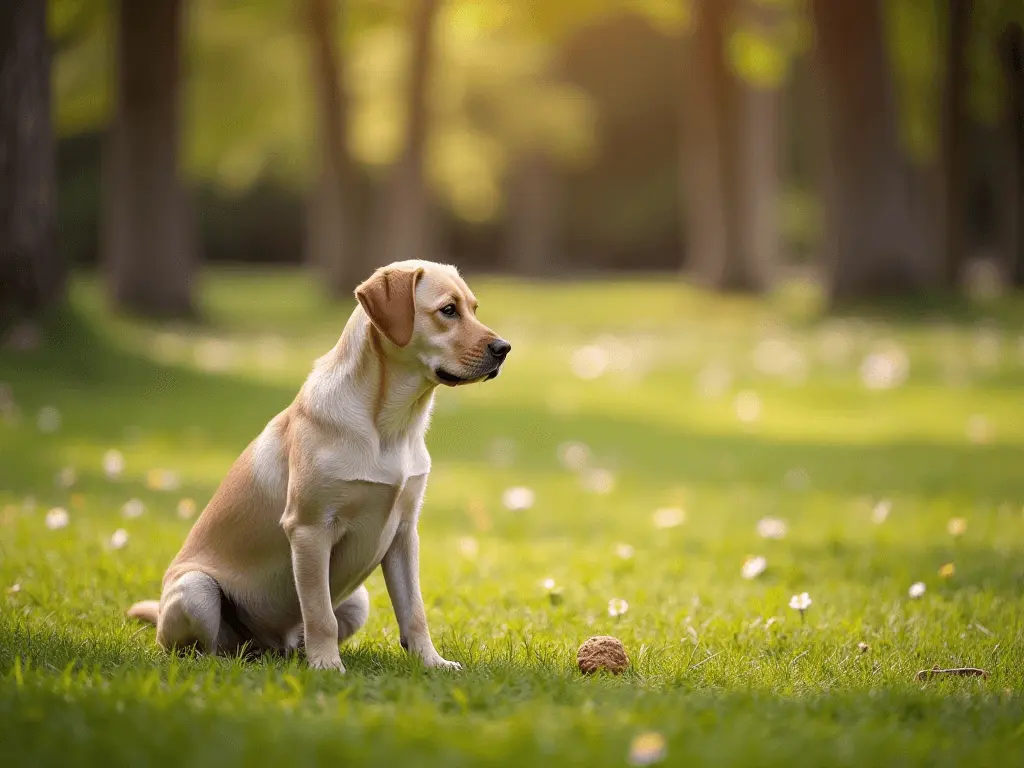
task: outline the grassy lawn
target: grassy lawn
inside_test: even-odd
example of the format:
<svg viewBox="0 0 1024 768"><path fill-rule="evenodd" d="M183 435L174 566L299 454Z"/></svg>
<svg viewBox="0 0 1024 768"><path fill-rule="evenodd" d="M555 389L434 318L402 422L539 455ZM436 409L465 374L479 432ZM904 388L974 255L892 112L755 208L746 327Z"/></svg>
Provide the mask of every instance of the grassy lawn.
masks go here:
<svg viewBox="0 0 1024 768"><path fill-rule="evenodd" d="M1024 765L1024 301L1008 300L939 317L929 310L821 320L798 294L763 302L714 298L662 281L533 286L494 279L473 280L483 319L515 344L504 374L491 384L440 392L429 441L435 463L422 522L424 592L433 633L441 653L464 664L460 674L430 673L404 657L380 573L370 579L373 608L368 626L341 652L348 674L313 673L295 659L168 658L155 647L154 630L128 622L122 612L133 600L157 596L161 575L189 529L190 502L201 509L232 461L269 418L290 402L314 359L333 344L352 306L327 306L298 274L215 274L204 283L205 325L155 326L109 317L92 280L75 282L72 315L55 323L55 342L31 353L0 352L0 377L14 396L0 424L0 748L4 765L470 765L627 765L635 737L651 731L665 738L665 763L749 766ZM633 663L625 676L584 678L575 669L575 647L595 634L612 634L624 641ZM933 667L982 666L989 678L947 677L922 684L915 673ZM805 615L789 607L790 596L806 591L813 601ZM764 556L765 572L744 579L744 560ZM626 600L627 612L609 616L610 600ZM927 590L916 600L908 592L916 581Z"/></svg>

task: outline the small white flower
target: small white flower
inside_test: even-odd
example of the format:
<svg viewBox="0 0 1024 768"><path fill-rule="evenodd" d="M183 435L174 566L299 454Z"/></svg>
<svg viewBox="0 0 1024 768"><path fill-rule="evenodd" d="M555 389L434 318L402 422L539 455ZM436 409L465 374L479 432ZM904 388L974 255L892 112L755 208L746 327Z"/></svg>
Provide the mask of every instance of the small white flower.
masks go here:
<svg viewBox="0 0 1024 768"><path fill-rule="evenodd" d="M654 526L659 529L667 529L677 527L683 524L686 518L685 510L679 507L666 507L655 510L652 517Z"/></svg>
<svg viewBox="0 0 1024 768"><path fill-rule="evenodd" d="M586 490L592 493L600 495L607 495L614 489L615 481L615 475L609 470L596 468L585 471L581 478L581 483Z"/></svg>
<svg viewBox="0 0 1024 768"><path fill-rule="evenodd" d="M949 520L947 527L948 533L953 536L961 536L966 532L967 526L967 520L962 517L957 517Z"/></svg>
<svg viewBox="0 0 1024 768"><path fill-rule="evenodd" d="M48 529L55 530L65 528L69 523L69 515L66 509L60 507L56 507L48 511L45 518L45 524Z"/></svg>
<svg viewBox="0 0 1024 768"><path fill-rule="evenodd" d="M860 370L862 380L866 388L874 390L892 389L899 386L905 382L909 374L910 362L906 352L899 346L893 342L887 342L880 345L878 349L864 358Z"/></svg>
<svg viewBox="0 0 1024 768"><path fill-rule="evenodd" d="M609 601L608 608L608 612L611 617L618 617L624 614L628 611L629 607L628 603L624 599L618 598L614 598Z"/></svg>
<svg viewBox="0 0 1024 768"><path fill-rule="evenodd" d="M556 582L553 578L546 578L540 584L547 594L551 604L556 606L561 604L563 600L563 589Z"/></svg>
<svg viewBox="0 0 1024 768"><path fill-rule="evenodd" d="M479 545L476 539L470 536L464 536L459 539L458 544L458 551L463 557L469 560L473 560L477 557L479 550Z"/></svg>
<svg viewBox="0 0 1024 768"><path fill-rule="evenodd" d="M136 498L133 498L126 502L122 508L122 515L127 519L132 519L140 517L145 511L145 507L142 501Z"/></svg>
<svg viewBox="0 0 1024 768"><path fill-rule="evenodd" d="M115 449L110 449L103 455L103 469L106 476L110 479L116 479L123 473L125 466L125 461L122 453Z"/></svg>
<svg viewBox="0 0 1024 768"><path fill-rule="evenodd" d="M118 528L112 535L110 541L110 547L113 549L121 549L127 544L129 536L126 530L122 528Z"/></svg>
<svg viewBox="0 0 1024 768"><path fill-rule="evenodd" d="M37 426L39 431L47 434L56 432L60 429L61 423L61 413L55 406L45 406L38 411L37 422Z"/></svg>
<svg viewBox="0 0 1024 768"><path fill-rule="evenodd" d="M633 558L634 554L634 547L627 543L619 543L615 545L615 552L616 556L623 560L628 560Z"/></svg>
<svg viewBox="0 0 1024 768"><path fill-rule="evenodd" d="M661 734L653 732L637 735L632 741L629 753L629 763L634 766L646 766L655 764L664 760L667 754L666 741Z"/></svg>
<svg viewBox="0 0 1024 768"><path fill-rule="evenodd" d="M805 592L798 595L793 595L789 602L789 607L800 612L801 614L809 608L812 603L812 601L807 592Z"/></svg>
<svg viewBox="0 0 1024 768"><path fill-rule="evenodd" d="M571 370L579 379L590 380L600 377L605 371L609 362L607 352L601 347L593 344L576 349L571 358Z"/></svg>
<svg viewBox="0 0 1024 768"><path fill-rule="evenodd" d="M737 394L734 401L734 405L736 416L741 422L749 424L759 420L761 412L761 399L755 392L749 391L742 391Z"/></svg>
<svg viewBox="0 0 1024 768"><path fill-rule="evenodd" d="M884 499L877 502L873 508L871 514L871 519L874 524L879 525L885 522L891 511L892 507L892 503L890 500Z"/></svg>
<svg viewBox="0 0 1024 768"><path fill-rule="evenodd" d="M741 569L741 574L744 579L752 580L763 574L767 567L767 561L765 557L761 556L753 556L745 559Z"/></svg>
<svg viewBox="0 0 1024 768"><path fill-rule="evenodd" d="M786 522L779 518L768 516L758 521L757 526L757 532L760 537L765 539L780 540L786 536L788 529Z"/></svg>
<svg viewBox="0 0 1024 768"><path fill-rule="evenodd" d="M529 509L535 504L535 494L533 490L527 487L521 486L508 488L503 494L503 503L505 507L511 511L520 511Z"/></svg>
<svg viewBox="0 0 1024 768"><path fill-rule="evenodd" d="M923 596L926 591L926 585L922 582L916 582L908 589L909 596L913 599L917 599Z"/></svg>
<svg viewBox="0 0 1024 768"><path fill-rule="evenodd" d="M567 442L561 444L558 448L558 457L561 464L567 469L578 472L584 469L589 461L591 453L590 449L586 444L579 442Z"/></svg>
<svg viewBox="0 0 1024 768"><path fill-rule="evenodd" d="M7 590L7 594L16 594L20 592L22 588L20 582L16 582L10 586Z"/></svg>

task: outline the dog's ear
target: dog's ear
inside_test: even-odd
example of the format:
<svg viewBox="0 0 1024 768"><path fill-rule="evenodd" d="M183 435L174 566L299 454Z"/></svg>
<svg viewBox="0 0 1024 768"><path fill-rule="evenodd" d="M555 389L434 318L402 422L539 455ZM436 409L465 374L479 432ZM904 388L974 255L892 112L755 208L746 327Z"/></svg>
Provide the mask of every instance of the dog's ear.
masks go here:
<svg viewBox="0 0 1024 768"><path fill-rule="evenodd" d="M389 340L397 346L403 347L409 344L413 333L415 317L415 290L419 279L423 273L422 269L410 270L381 268L377 270L370 278L356 288L355 295L374 326Z"/></svg>

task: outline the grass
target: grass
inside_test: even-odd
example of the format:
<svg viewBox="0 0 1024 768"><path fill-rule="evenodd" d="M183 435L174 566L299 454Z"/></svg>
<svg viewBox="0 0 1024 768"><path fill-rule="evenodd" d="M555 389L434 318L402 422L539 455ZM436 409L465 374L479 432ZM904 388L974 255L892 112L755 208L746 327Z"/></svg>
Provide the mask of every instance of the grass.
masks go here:
<svg viewBox="0 0 1024 768"><path fill-rule="evenodd" d="M293 397L313 359L333 343L351 306L327 306L300 276L289 273L216 273L205 281L203 326L152 326L109 316L91 278L75 281L71 313L55 320L40 350L0 353L0 375L17 403L0 423L0 741L5 765L535 765L626 765L634 737L651 730L665 737L667 763L751 766L1024 765L1024 354L1020 298L937 317L934 310L821 319L790 295L766 303L714 298L661 281L538 286L494 279L473 281L483 317L516 346L504 375L488 385L440 392L429 443L435 462L422 524L424 592L433 634L442 653L465 664L458 675L426 672L403 654L380 574L369 581L374 606L368 626L341 652L348 674L312 673L297 659L168 658L155 647L153 630L122 618L132 600L158 595L160 577L191 524L176 512L183 497L203 505L240 450ZM582 678L574 669L575 648L594 634L615 634L626 644L633 664L622 677ZM878 350L899 369L905 353L910 375L889 389L868 389L860 363ZM934 666L983 666L991 676L916 682L916 671ZM588 470L568 469L558 458L573 441L589 448ZM501 503L506 488L532 488L533 507L511 512ZM757 523L767 515L786 521L784 539L761 539ZM652 515L665 506L685 510L684 524L658 529ZM126 466L117 480L103 474L103 455L120 450ZM57 432L40 432L36 415L49 405L61 413ZM765 556L768 570L752 581L740 576L749 555ZM59 505L69 511L68 527L50 530L46 511ZM814 600L803 621L787 602L805 590ZM145 514L127 520L121 510L130 498L143 502ZM625 615L608 615L612 598L629 601ZM885 522L872 521L879 501L892 505ZM962 536L947 531L951 517L967 521ZM109 543L119 527L129 534L123 549ZM173 471L171 490L159 489L161 469ZM919 580L928 590L915 601L907 589ZM541 583L548 577L558 584L559 601Z"/></svg>

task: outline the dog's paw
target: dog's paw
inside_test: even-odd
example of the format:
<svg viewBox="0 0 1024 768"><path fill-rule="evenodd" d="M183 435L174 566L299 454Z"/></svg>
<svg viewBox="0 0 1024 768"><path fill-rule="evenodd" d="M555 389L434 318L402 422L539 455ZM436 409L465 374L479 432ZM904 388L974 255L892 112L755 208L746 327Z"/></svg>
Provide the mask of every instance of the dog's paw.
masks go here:
<svg viewBox="0 0 1024 768"><path fill-rule="evenodd" d="M327 655L319 656L311 656L307 655L307 663L310 668L320 670L333 670L343 674L346 671L339 655L331 656Z"/></svg>
<svg viewBox="0 0 1024 768"><path fill-rule="evenodd" d="M446 660L439 655L436 656L428 659L424 659L425 666L429 668L441 669L455 671L462 671L462 665L458 662Z"/></svg>

